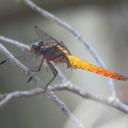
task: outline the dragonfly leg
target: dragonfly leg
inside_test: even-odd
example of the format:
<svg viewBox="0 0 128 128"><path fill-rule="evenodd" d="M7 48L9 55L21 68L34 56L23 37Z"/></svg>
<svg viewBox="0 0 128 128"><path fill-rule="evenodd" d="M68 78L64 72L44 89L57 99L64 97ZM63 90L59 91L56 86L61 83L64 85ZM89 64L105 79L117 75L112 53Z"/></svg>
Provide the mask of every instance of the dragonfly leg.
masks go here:
<svg viewBox="0 0 128 128"><path fill-rule="evenodd" d="M53 64L48 61L47 62L47 63L53 74L53 76L51 80L46 84L44 92L46 92L48 85L55 79L58 74L58 73L56 69Z"/></svg>
<svg viewBox="0 0 128 128"><path fill-rule="evenodd" d="M44 57L43 57L39 66L30 68L29 71L34 72L39 72L41 69L44 61Z"/></svg>
<svg viewBox="0 0 128 128"><path fill-rule="evenodd" d="M29 71L34 72L39 72L41 69L44 61L44 57L43 56L41 62L39 66L34 68L35 69L29 69ZM30 82L34 76L31 76L28 80L28 82Z"/></svg>

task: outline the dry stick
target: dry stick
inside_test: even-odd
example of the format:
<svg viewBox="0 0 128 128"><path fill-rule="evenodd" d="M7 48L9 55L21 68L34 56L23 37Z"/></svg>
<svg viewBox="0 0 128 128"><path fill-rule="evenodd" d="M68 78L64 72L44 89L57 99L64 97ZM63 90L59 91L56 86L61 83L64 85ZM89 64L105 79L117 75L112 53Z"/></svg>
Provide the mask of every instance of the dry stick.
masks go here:
<svg viewBox="0 0 128 128"><path fill-rule="evenodd" d="M12 44L22 49L28 50L27 49L29 48L28 45L26 45L21 42L14 40L11 39L4 36L0 35L0 40L6 42L10 44Z"/></svg>
<svg viewBox="0 0 128 128"><path fill-rule="evenodd" d="M102 96L97 96L89 93L85 91L84 91L76 86L73 86L69 83L65 83L65 84L50 86L52 87L47 87L50 89L48 90L57 91L66 91L64 90L68 91L72 92L72 93L80 96L85 99L89 99L95 101L109 106L114 107L124 112L128 112L128 105L123 104L122 102L118 100L119 99L113 101L106 98L100 97ZM29 97L41 94L43 93L43 90L40 88L34 88L36 89L31 89L23 91L16 91L4 94L1 94L0 97L1 101L0 102L0 108L11 100L15 98L28 97Z"/></svg>
<svg viewBox="0 0 128 128"><path fill-rule="evenodd" d="M64 28L71 33L76 37L77 37L78 40L83 43L86 48L91 54L97 63L101 66L107 68L107 67L100 57L98 55L92 46L88 43L87 42L78 32L79 31L77 31L70 25L60 19L51 13L47 11L46 10L41 8L34 3L30 0L24 0L25 3L34 10L38 12L43 16L49 19L50 20L51 20L55 22ZM109 80L109 84L108 84L112 94L112 97L116 99L116 93L114 85L114 81L110 78L108 78Z"/></svg>
<svg viewBox="0 0 128 128"><path fill-rule="evenodd" d="M82 97L82 98L89 99L90 99L97 102L113 107L114 107L124 112L128 113L128 105L127 105L122 102L117 98L116 99L110 98L105 98L98 95L95 95L83 90L83 89L78 88L77 86L73 85L70 83L66 83L65 85L63 84L59 86L55 86L51 88L51 90L56 91L62 91L66 90L71 92Z"/></svg>
<svg viewBox="0 0 128 128"><path fill-rule="evenodd" d="M0 45L0 52L4 53L11 61L13 63L23 72L27 75L30 76L30 77L34 75L33 79L36 83L42 90L43 92L44 90L44 88L45 86L41 80L35 75L33 74L35 73L29 72L29 69L18 60L1 44ZM48 89L46 92L47 96L54 102L55 102L55 103L65 115L66 115L80 128L84 128L83 126L77 118L72 114L68 108L54 93L54 92ZM8 94L0 103L0 106L2 106L14 97L19 97L21 94L18 92L14 92L16 93L12 93ZM23 93L26 94L26 92Z"/></svg>

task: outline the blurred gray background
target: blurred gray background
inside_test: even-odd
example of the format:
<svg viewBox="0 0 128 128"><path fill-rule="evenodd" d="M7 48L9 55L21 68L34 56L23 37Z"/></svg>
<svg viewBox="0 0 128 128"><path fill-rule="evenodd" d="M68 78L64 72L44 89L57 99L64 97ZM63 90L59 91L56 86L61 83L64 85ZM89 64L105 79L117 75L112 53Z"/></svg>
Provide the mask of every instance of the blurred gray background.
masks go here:
<svg viewBox="0 0 128 128"><path fill-rule="evenodd" d="M127 34L128 32L128 5L127 1L123 0L55 0L32 0L41 7L51 12L77 29L82 36L92 45L108 67L108 69L121 73L127 76L128 74L128 42L127 44L128 38ZM97 64L88 51L73 35L51 21L47 20L46 18L35 12L21 1L22 2L16 2L16 0L0 0L0 34L22 42L28 44L32 39L38 38L33 30L33 26L37 25L57 39L64 42L72 53L95 64ZM4 106L0 111L0 128L47 128L54 127L52 128L74 127L74 125L70 126L69 123L65 125L68 118L62 113L60 111L57 106L46 97L44 94L28 98L15 99ZM75 95L65 91L63 92L58 92L57 94L65 103L69 107L71 111L74 111L78 118L85 124L86 128L91 128L102 127L109 128L113 127L120 128L127 128L128 124L127 115L113 108L90 101L81 98ZM23 90L33 88L36 86L32 83L28 84L27 81L28 78L13 65L10 63L0 66L0 93L4 93L13 91L18 90ZM110 91L108 87L107 78L88 72L79 70L71 71L70 78L74 84L84 89L85 90L95 94L101 95L105 97L110 95ZM128 82L115 81L116 88L117 92L119 98L126 103L128 103L128 93L127 95L128 88L127 86ZM14 46L8 44L4 42L2 42L14 55L18 55L22 54L22 51ZM45 80L47 75L42 71L39 75L42 80ZM22 62L27 65L33 62L28 59L28 64L27 60ZM6 57L0 53L0 60L2 60ZM56 79L55 83L58 81Z"/></svg>

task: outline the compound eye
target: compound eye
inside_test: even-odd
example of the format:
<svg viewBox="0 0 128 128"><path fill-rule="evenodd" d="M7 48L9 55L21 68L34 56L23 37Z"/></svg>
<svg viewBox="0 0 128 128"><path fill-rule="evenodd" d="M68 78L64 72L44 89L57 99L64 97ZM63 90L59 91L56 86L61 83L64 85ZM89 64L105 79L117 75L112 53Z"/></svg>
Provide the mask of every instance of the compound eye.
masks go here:
<svg viewBox="0 0 128 128"><path fill-rule="evenodd" d="M40 45L41 40L37 39L35 40L30 41L30 45L35 47L39 47Z"/></svg>
<svg viewBox="0 0 128 128"><path fill-rule="evenodd" d="M41 47L42 46L44 45L43 41L39 39L34 40L30 41L30 45L28 46L30 46L29 51L38 51Z"/></svg>

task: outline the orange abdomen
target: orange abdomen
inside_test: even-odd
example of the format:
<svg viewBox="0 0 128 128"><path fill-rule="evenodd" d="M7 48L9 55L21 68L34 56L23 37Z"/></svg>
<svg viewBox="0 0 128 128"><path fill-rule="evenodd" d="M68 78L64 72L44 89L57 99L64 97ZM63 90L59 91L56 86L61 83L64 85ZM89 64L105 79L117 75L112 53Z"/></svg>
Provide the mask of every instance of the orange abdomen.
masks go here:
<svg viewBox="0 0 128 128"><path fill-rule="evenodd" d="M127 80L127 78L120 74L110 71L98 66L91 64L84 60L82 60L78 57L70 55L67 56L67 57L69 61L71 67L76 68L82 69L85 70L92 72L94 72L101 75L115 79L120 80Z"/></svg>

